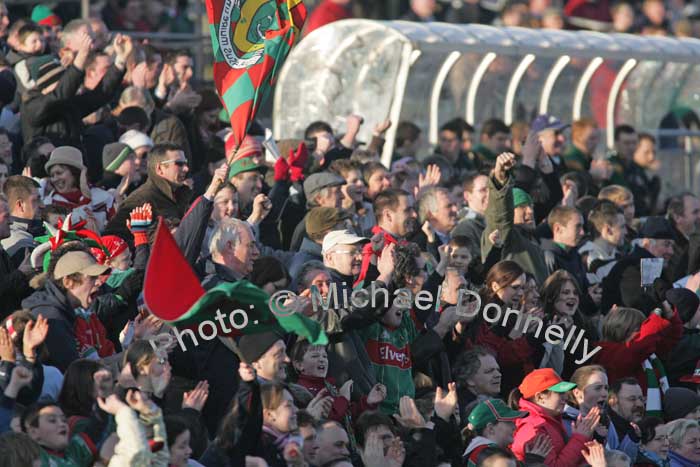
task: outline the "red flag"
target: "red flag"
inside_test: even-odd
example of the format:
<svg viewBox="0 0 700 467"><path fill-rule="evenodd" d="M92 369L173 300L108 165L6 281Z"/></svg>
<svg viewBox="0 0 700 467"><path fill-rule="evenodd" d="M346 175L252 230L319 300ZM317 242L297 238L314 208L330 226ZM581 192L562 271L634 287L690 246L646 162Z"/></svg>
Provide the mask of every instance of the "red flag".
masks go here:
<svg viewBox="0 0 700 467"><path fill-rule="evenodd" d="M144 280L144 301L148 309L156 316L165 321L172 321L176 320L188 311L205 293L198 278L182 253L162 218L160 218L155 241L152 248Z"/></svg>

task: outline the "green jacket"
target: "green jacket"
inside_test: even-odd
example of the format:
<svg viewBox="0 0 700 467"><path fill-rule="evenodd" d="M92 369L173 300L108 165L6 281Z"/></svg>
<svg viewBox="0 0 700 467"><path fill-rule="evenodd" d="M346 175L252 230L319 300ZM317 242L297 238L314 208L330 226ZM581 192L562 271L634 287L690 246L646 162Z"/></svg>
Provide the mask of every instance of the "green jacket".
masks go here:
<svg viewBox="0 0 700 467"><path fill-rule="evenodd" d="M97 450L88 437L79 434L72 436L66 449L62 453L46 451L43 447L41 450L41 467L92 467Z"/></svg>
<svg viewBox="0 0 700 467"><path fill-rule="evenodd" d="M567 169L581 172L590 170L591 164L590 158L579 149L575 146L571 145L566 151L563 156L565 163Z"/></svg>
<svg viewBox="0 0 700 467"><path fill-rule="evenodd" d="M495 230L499 230L503 242L501 260L512 260L516 262L527 272L533 275L538 284L542 286L548 275L543 251L537 241L530 238L527 232L521 227L514 225L514 206L512 190L514 185L511 175L508 180L502 188L492 175L488 181L489 195L489 203L485 214L486 220L486 226L481 239L481 246L482 262L486 259L493 246L488 237Z"/></svg>
<svg viewBox="0 0 700 467"><path fill-rule="evenodd" d="M619 185L630 188L625 176L625 172L627 169L624 162L618 155L613 155L608 158L613 168L613 172L608 182L608 185Z"/></svg>
<svg viewBox="0 0 700 467"><path fill-rule="evenodd" d="M494 153L488 148L482 144L478 144L473 147L473 152L477 157L482 165L484 164L494 166L498 155Z"/></svg>

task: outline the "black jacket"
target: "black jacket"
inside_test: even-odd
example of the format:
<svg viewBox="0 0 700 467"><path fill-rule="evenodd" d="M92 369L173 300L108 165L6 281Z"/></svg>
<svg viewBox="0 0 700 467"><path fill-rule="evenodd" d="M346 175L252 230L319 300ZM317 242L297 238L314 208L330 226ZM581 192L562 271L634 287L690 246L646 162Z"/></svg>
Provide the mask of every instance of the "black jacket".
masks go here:
<svg viewBox="0 0 700 467"><path fill-rule="evenodd" d="M693 375L700 353L700 330L684 328L681 339L671 352L664 356L663 360L664 368L667 374L670 387L683 386L693 389L698 385L692 384L680 382L679 379L684 376Z"/></svg>
<svg viewBox="0 0 700 467"><path fill-rule="evenodd" d="M149 173L148 180L140 187L128 196L115 215L107 225L104 233L117 235L133 244L133 237L126 224L130 212L135 208L147 203L152 205L154 222L161 216L167 219L182 219L187 210L191 195L190 189L185 186L175 187L169 182L153 173Z"/></svg>
<svg viewBox="0 0 700 467"><path fill-rule="evenodd" d="M605 313L614 305L636 308L648 315L654 309L661 306L662 300L658 300L661 295L656 289L664 287L663 282L658 278L654 285L645 291L641 286L641 258L655 258L650 252L643 248L636 246L629 255L619 260L611 270L602 283L603 289L601 308Z"/></svg>
<svg viewBox="0 0 700 467"><path fill-rule="evenodd" d="M260 385L256 380L251 383L241 382L236 395L238 402L238 411L236 415L236 430L233 434L235 439L225 440L219 438L209 445L203 456L198 461L208 467L236 467L245 465L245 456L258 456L258 446L262 431L262 405L260 397ZM223 448L224 443L229 444L228 449Z"/></svg>
<svg viewBox="0 0 700 467"><path fill-rule="evenodd" d="M89 115L111 100L113 95L117 90L123 79L124 72L112 64L96 89L76 95L83 83L84 72L71 65L63 74L56 89L47 95L42 94L40 90L32 90L25 94L21 106L21 120L23 137L26 142L39 135L57 137L65 143L81 148L82 142L83 118Z"/></svg>
<svg viewBox="0 0 700 467"><path fill-rule="evenodd" d="M21 308L21 303L24 298L29 296L34 291L29 285L28 279L23 272L16 269L4 248L0 247L0 318L3 319L15 311Z"/></svg>
<svg viewBox="0 0 700 467"><path fill-rule="evenodd" d="M56 366L63 374L71 362L80 358L78 351L78 345L74 333L75 315L67 297L50 279L42 289L38 290L22 302L22 307L30 310L35 317L41 315L48 320L49 330L45 341L49 354L48 365Z"/></svg>
<svg viewBox="0 0 700 467"><path fill-rule="evenodd" d="M587 272L585 266L577 249L568 247L562 247L552 240L546 239L541 241L541 245L544 252L544 256L548 271L548 276L554 272L561 269L568 271L577 281L582 294L586 294L588 287Z"/></svg>
<svg viewBox="0 0 700 467"><path fill-rule="evenodd" d="M664 272L667 274L666 279L674 282L688 274L688 260L689 240L683 233L679 231L674 222L670 220L671 223L675 232L674 251L672 258L670 258Z"/></svg>

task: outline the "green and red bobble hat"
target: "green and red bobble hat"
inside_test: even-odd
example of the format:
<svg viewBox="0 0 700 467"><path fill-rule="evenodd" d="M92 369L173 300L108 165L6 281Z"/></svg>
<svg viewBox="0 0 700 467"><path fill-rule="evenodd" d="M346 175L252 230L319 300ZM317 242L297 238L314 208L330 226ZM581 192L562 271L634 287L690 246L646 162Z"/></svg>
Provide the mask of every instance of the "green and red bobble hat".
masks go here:
<svg viewBox="0 0 700 467"><path fill-rule="evenodd" d="M41 26L58 26L62 24L61 18L56 15L47 5L40 4L34 7L31 14L31 20Z"/></svg>
<svg viewBox="0 0 700 467"><path fill-rule="evenodd" d="M525 191L521 189L516 187L517 188L513 188L513 204L514 208L524 205L532 205L533 203L531 196Z"/></svg>
<svg viewBox="0 0 700 467"><path fill-rule="evenodd" d="M267 167L263 164L257 164L252 158L248 157L245 157L236 159L232 162L229 168L228 177L230 181L234 176L246 172L257 171L264 175L267 171Z"/></svg>
<svg viewBox="0 0 700 467"><path fill-rule="evenodd" d="M490 423L505 422L515 422L517 419L526 417L530 414L525 411L517 411L510 408L501 399L487 399L474 407L468 418L468 420L474 431L479 432Z"/></svg>
<svg viewBox="0 0 700 467"><path fill-rule="evenodd" d="M533 397L538 393L546 391L550 391L560 393L565 393L577 387L574 383L563 381L559 375L551 368L542 368L530 372L523 380L518 388L525 399L529 399Z"/></svg>

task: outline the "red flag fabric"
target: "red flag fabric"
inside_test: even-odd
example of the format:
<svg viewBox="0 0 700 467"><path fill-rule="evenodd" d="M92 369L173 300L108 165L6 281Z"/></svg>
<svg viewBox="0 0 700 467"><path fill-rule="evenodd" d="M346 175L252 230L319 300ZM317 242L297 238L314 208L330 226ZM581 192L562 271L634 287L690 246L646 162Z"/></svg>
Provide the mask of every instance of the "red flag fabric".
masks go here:
<svg viewBox="0 0 700 467"><path fill-rule="evenodd" d="M155 241L152 248L144 280L144 301L148 309L156 316L165 321L174 321L187 312L205 293L197 277L178 246L162 218L160 218Z"/></svg>

